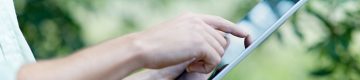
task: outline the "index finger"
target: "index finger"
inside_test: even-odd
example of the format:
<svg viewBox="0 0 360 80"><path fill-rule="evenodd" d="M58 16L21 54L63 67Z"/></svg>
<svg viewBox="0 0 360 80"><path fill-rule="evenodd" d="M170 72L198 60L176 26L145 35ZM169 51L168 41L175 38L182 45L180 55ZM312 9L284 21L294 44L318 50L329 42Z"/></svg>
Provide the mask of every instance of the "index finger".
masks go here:
<svg viewBox="0 0 360 80"><path fill-rule="evenodd" d="M243 38L247 37L248 35L247 31L244 31L244 29L241 29L237 28L235 24L223 18L217 16L205 15L198 15L205 23L213 27L218 30L228 33L229 33L235 36Z"/></svg>
<svg viewBox="0 0 360 80"><path fill-rule="evenodd" d="M249 47L252 42L251 36L247 36L245 39L244 46L245 44L245 48Z"/></svg>

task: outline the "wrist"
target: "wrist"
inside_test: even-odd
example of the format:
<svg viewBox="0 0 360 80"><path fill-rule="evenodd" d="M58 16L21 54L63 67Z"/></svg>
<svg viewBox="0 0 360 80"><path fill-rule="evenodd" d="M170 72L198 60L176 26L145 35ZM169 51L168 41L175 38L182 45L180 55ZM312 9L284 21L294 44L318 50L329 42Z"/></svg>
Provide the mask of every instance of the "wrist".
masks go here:
<svg viewBox="0 0 360 80"><path fill-rule="evenodd" d="M142 40L140 40L141 35L140 37L139 33L134 33L130 34L127 36L129 39L127 47L128 45L128 49L126 50L131 51L132 51L131 55L132 54L131 62L132 61L140 68L144 68L145 66L146 60L143 58L145 58L144 55L146 55L145 47L142 46L144 45Z"/></svg>
<svg viewBox="0 0 360 80"><path fill-rule="evenodd" d="M126 46L127 46L126 50L128 51L126 52L131 52L126 54L131 54L131 59L130 57L129 62L133 62L133 64L134 64L139 68L144 68L144 63L143 56L145 53L143 52L145 52L142 46L141 48L141 45L136 43L137 42L139 38L138 33L131 33L133 34L128 34L130 35L126 36L128 40L129 41L124 41L127 42L128 42Z"/></svg>
<svg viewBox="0 0 360 80"><path fill-rule="evenodd" d="M108 49L107 53L108 52L112 54L108 55L108 60L114 59L113 60L113 62L117 69L116 71L120 72L122 78L123 78L131 73L144 67L144 64L142 58L141 60L142 50L138 46L134 45L134 41L137 39L137 35L138 34L134 33L123 37L117 38L115 40L109 41L111 42L106 44L108 45L114 48L115 49ZM111 50L116 50L114 51Z"/></svg>
<svg viewBox="0 0 360 80"><path fill-rule="evenodd" d="M138 34L142 34L140 33L135 33L137 34L133 34L129 35L131 36L133 40L131 40L131 44L130 44L132 48L136 51L136 57L135 57L137 62L143 65L141 66L144 68L149 68L149 64L151 64L151 62L148 62L152 59L149 59L149 54L152 54L149 52L153 52L153 50L154 46L150 44L152 42L147 42L150 40L146 40L146 35L145 37Z"/></svg>
<svg viewBox="0 0 360 80"><path fill-rule="evenodd" d="M91 64L86 66L86 68L82 68L82 69L86 69L87 68L92 70L93 71L99 71L96 73L99 73L104 74L100 76L104 76L109 79L119 79L123 78L133 72L144 67L143 61L138 59L141 54L141 50L134 45L133 46L133 42L136 38L135 34L130 34L132 35L129 35L117 38L114 39L98 45L96 46L91 47L78 52L79 53L68 58L72 59L79 60L78 62L84 62L81 64ZM96 65L92 64L96 62ZM108 73L112 73L113 74L108 74ZM85 63L88 62L90 63Z"/></svg>

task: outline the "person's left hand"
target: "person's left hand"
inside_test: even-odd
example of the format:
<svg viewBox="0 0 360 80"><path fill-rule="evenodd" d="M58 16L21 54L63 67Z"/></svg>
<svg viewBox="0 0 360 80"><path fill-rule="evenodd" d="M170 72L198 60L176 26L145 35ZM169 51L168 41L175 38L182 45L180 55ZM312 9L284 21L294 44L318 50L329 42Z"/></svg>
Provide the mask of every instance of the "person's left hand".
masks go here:
<svg viewBox="0 0 360 80"><path fill-rule="evenodd" d="M187 72L183 75L180 74L184 72L182 71L186 71L185 68L193 61L188 61L183 63L175 65L160 69L146 69L139 72L133 74L125 78L124 80L175 80L177 77L180 80L190 80L188 79L195 80L206 80L210 75L211 74L207 74L192 72Z"/></svg>

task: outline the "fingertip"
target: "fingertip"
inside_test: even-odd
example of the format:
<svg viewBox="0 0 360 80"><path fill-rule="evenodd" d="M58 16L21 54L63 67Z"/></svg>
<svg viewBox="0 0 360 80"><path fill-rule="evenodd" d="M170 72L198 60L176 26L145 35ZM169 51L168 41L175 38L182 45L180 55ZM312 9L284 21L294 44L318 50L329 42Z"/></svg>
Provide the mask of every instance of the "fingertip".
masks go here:
<svg viewBox="0 0 360 80"><path fill-rule="evenodd" d="M245 37L245 43L244 41L245 48L249 47L251 45L252 41L251 37L250 36L246 36L248 37Z"/></svg>
<svg viewBox="0 0 360 80"><path fill-rule="evenodd" d="M245 30L241 28L235 28L236 32L233 32L238 35L235 35L235 36L243 38L245 38L249 36L249 33Z"/></svg>

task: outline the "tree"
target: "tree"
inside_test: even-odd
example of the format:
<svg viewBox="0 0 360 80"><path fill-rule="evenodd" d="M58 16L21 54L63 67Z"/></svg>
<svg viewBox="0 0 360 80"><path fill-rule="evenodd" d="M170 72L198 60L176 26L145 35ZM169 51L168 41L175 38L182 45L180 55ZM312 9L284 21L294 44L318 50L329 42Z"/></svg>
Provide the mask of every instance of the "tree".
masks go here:
<svg viewBox="0 0 360 80"><path fill-rule="evenodd" d="M318 77L327 77L328 79L341 80L355 80L360 79L359 74L360 76L360 66L358 60L359 57L352 51L350 49L352 42L354 42L354 34L359 31L360 27L360 9L354 10L347 10L343 7L349 3L359 3L359 0L310 0L308 5L305 6L305 10L301 11L316 18L322 26L317 26L323 28L326 32L326 37L319 42L310 46L308 49L309 52L313 52L319 55L319 68L311 71L311 75ZM300 25L299 24L299 18L302 16L296 15L291 20L293 27L293 31L299 39L304 39L304 36L299 29ZM344 10L343 15L345 15L345 18L340 20L331 18L331 16L335 16L334 11L338 10ZM315 2L318 6L320 3L327 6L328 11L323 11L316 7L314 5ZM329 62L329 64L323 64Z"/></svg>
<svg viewBox="0 0 360 80"><path fill-rule="evenodd" d="M84 46L84 44L81 35L81 30L79 26L75 21L69 14L69 13L59 7L62 5L57 4L56 0L25 0L23 10L18 7L16 8L20 27L32 50L36 59L47 59L67 55L76 50ZM16 4L18 6L22 4Z"/></svg>

